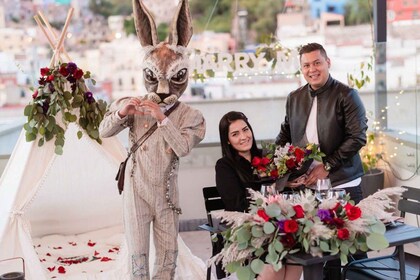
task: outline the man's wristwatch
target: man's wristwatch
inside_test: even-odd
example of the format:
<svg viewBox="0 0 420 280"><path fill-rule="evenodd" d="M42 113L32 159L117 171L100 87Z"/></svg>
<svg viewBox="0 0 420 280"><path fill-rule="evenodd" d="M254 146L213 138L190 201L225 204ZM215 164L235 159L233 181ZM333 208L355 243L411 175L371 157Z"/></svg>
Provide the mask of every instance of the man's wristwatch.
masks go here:
<svg viewBox="0 0 420 280"><path fill-rule="evenodd" d="M327 162L325 162L324 165L324 170L328 172L330 172L331 168L332 168L330 164Z"/></svg>

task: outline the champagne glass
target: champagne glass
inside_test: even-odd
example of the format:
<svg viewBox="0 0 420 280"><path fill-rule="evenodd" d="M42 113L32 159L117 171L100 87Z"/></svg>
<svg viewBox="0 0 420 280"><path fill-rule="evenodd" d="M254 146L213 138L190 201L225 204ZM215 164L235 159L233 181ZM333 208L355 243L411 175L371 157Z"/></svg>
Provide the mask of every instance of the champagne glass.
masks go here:
<svg viewBox="0 0 420 280"><path fill-rule="evenodd" d="M346 192L344 189L331 189L329 192L328 197L330 198L334 198L343 206L348 202L345 200Z"/></svg>
<svg viewBox="0 0 420 280"><path fill-rule="evenodd" d="M299 196L300 195L296 192L292 191L284 191L286 192L282 192L281 194L284 200L290 200L292 203L296 201L296 200Z"/></svg>
<svg viewBox="0 0 420 280"><path fill-rule="evenodd" d="M321 202L325 199L328 198L329 191L331 190L331 183L329 178L326 178L322 179L318 179L317 181L315 195L317 199Z"/></svg>

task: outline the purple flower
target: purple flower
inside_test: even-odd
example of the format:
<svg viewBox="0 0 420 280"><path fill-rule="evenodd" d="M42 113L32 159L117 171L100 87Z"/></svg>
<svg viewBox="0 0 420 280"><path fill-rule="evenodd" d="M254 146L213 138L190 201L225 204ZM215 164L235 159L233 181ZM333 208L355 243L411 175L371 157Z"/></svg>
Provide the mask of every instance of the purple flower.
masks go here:
<svg viewBox="0 0 420 280"><path fill-rule="evenodd" d="M284 226L285 220L281 220L277 222L277 226L280 232L284 232Z"/></svg>
<svg viewBox="0 0 420 280"><path fill-rule="evenodd" d="M305 156L309 156L312 152L312 150L306 149L305 150Z"/></svg>
<svg viewBox="0 0 420 280"><path fill-rule="evenodd" d="M326 221L331 220L331 218L330 211L326 209L320 209L317 211L317 215L321 220L322 221Z"/></svg>
<svg viewBox="0 0 420 280"><path fill-rule="evenodd" d="M76 81L76 79L72 76L68 75L70 76L66 76L68 77L66 78L69 82L74 84Z"/></svg>
<svg viewBox="0 0 420 280"><path fill-rule="evenodd" d="M51 83L49 83L48 86L51 93L53 93L55 90L55 88L53 84Z"/></svg>
<svg viewBox="0 0 420 280"><path fill-rule="evenodd" d="M39 85L45 85L46 83L46 79L43 77L41 77L38 81Z"/></svg>
<svg viewBox="0 0 420 280"><path fill-rule="evenodd" d="M71 62L70 61L67 65L66 70L67 70L69 74L73 74L77 69L77 65L75 63Z"/></svg>
<svg viewBox="0 0 420 280"><path fill-rule="evenodd" d="M46 100L42 105L43 113L46 114L49 108L49 104Z"/></svg>
<svg viewBox="0 0 420 280"><path fill-rule="evenodd" d="M93 97L93 96L92 92L88 91L86 92L85 93L85 97L89 104L93 103L95 100Z"/></svg>

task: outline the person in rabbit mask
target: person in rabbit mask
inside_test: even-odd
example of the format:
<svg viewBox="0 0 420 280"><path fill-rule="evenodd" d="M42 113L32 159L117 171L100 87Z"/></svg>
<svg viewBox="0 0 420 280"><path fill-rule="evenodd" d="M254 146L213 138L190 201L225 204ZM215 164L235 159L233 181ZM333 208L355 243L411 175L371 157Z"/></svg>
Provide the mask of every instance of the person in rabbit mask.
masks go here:
<svg viewBox="0 0 420 280"><path fill-rule="evenodd" d="M144 51L143 76L147 94L142 97L122 98L114 101L100 126L101 137L111 137L129 126L129 140L132 146L156 122L158 127L132 156L127 168L130 176L130 184L126 184L124 191L124 220L129 250L132 279L149 279L149 259L150 225L153 224L153 233L156 255L152 279L174 279L177 256L178 217L181 212L178 202L178 188L177 184L179 157L185 156L205 137L205 120L199 111L178 100L188 85L188 58L186 47L192 35L191 19L187 0L180 0L167 42L159 42L154 20L142 1L132 0L137 34ZM168 110L173 110L168 117L163 113Z"/></svg>

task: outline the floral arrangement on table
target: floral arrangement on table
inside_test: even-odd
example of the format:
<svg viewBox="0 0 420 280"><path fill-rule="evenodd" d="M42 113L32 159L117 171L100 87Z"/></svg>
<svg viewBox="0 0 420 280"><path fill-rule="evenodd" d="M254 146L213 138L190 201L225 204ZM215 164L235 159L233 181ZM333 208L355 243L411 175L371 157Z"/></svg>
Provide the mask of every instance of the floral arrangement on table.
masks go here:
<svg viewBox="0 0 420 280"><path fill-rule="evenodd" d="M269 177L273 179L278 179L289 173L299 170L309 161L316 160L322 162L322 158L326 155L322 152L321 152L318 145L313 143L309 143L303 148L289 144L288 142L284 147L270 143L263 143L262 146L264 155L261 157L254 157L251 163L254 169L254 173L260 178Z"/></svg>
<svg viewBox="0 0 420 280"><path fill-rule="evenodd" d="M271 264L277 272L282 266L282 261L287 255L302 251L317 257L325 253L334 255L339 254L342 264L347 263L347 256L358 251L378 250L388 247L388 242L384 236L385 228L384 221L390 220L392 214L389 210L394 208L393 198L400 197L405 188L386 188L364 199L356 207L348 199L340 202L335 198L326 199L321 202L318 201L310 190L302 192L291 200L283 198L282 194L264 196L258 192L250 190L252 202L249 213L223 211L215 214L216 217L227 223L230 227L222 234L225 240L225 245L222 251L210 260L214 262L221 261L228 273L236 273L239 280L252 279L262 271L264 264Z"/></svg>
<svg viewBox="0 0 420 280"><path fill-rule="evenodd" d="M34 91L31 102L24 108L24 115L27 116L27 122L23 125L26 132L26 142L34 141L39 134L38 146L42 146L45 142L55 138L55 154L62 154L65 141L65 130L62 126L66 127L71 122L77 122L80 127L87 133L89 137L95 140L99 143L102 143L98 131L99 125L102 120L107 108L107 104L102 100L95 100L93 93L89 91L85 83L89 78L95 85L95 80L91 79L91 75L89 71L84 71L78 67L74 62L62 63L50 68L46 67L40 69L41 76L38 81L39 86ZM77 133L79 140L83 133L80 129ZM57 120L57 114L61 111L61 120ZM74 109L78 109L78 113L73 113Z"/></svg>

